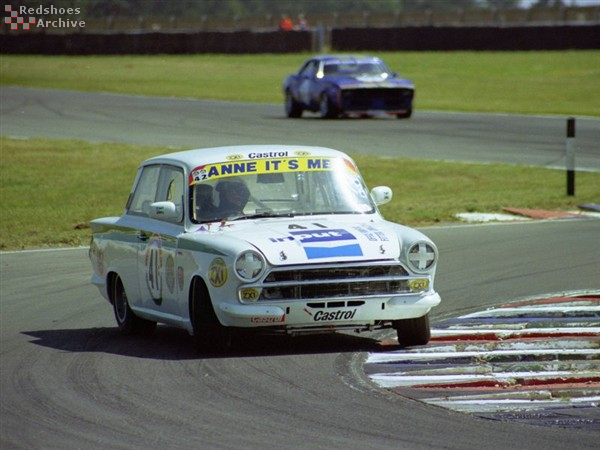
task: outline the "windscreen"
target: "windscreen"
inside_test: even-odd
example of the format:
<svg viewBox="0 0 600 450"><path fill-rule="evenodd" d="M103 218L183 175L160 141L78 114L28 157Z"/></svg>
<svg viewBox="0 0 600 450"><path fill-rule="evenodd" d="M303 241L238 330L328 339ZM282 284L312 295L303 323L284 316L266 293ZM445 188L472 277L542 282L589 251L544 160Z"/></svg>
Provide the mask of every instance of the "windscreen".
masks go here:
<svg viewBox="0 0 600 450"><path fill-rule="evenodd" d="M348 61L348 62L327 63L324 67L323 72L326 76L338 75L336 76L344 75L349 76L372 75L383 75L388 73L389 71L383 63L359 62Z"/></svg>
<svg viewBox="0 0 600 450"><path fill-rule="evenodd" d="M291 158L253 160L227 162L203 166L196 169L190 175L191 220L196 223L225 220L241 220L246 218L332 214L369 214L375 212L375 207L371 200L366 187L353 162L343 158L317 157L297 157Z"/></svg>

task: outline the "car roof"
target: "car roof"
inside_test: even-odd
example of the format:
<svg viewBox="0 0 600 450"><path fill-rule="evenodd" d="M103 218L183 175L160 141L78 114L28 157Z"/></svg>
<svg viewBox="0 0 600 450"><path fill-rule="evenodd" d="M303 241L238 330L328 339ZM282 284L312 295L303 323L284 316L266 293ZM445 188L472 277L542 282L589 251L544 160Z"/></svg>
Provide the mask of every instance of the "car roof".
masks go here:
<svg viewBox="0 0 600 450"><path fill-rule="evenodd" d="M328 63L346 63L350 62L355 63L377 63L382 62L381 58L373 56L367 55L341 54L335 55L319 55L310 59L322 61Z"/></svg>
<svg viewBox="0 0 600 450"><path fill-rule="evenodd" d="M351 158L343 152L330 148L314 146L288 145L239 145L237 146L230 146L194 149L161 155L148 159L142 163L142 166L154 164L172 164L186 167L188 171L203 165L240 160L255 160L269 158L289 158L305 156L318 156Z"/></svg>

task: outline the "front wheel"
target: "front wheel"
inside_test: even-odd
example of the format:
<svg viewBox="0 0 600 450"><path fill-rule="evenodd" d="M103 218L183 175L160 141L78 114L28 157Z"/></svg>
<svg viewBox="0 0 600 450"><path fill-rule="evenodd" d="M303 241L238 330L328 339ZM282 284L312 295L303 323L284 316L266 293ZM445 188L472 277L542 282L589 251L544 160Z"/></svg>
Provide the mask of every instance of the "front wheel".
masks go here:
<svg viewBox="0 0 600 450"><path fill-rule="evenodd" d="M214 311L208 289L205 283L201 280L196 278L193 283L190 301L190 314L196 346L201 352L228 352L233 346L233 336L232 331L221 325Z"/></svg>
<svg viewBox="0 0 600 450"><path fill-rule="evenodd" d="M412 115L412 108L409 108L406 112L402 113L400 113L396 115L398 119L409 119Z"/></svg>
<svg viewBox="0 0 600 450"><path fill-rule="evenodd" d="M326 118L334 118L338 116L338 112L336 107L333 104L327 93L323 92L320 97L319 108L320 117L325 119Z"/></svg>
<svg viewBox="0 0 600 450"><path fill-rule="evenodd" d="M122 282L119 276L116 276L113 285L112 300L115 318L120 331L125 334L150 334L156 329L156 322L143 319L135 315L129 305L127 296Z"/></svg>
<svg viewBox="0 0 600 450"><path fill-rule="evenodd" d="M393 322L393 326L396 330L399 344L404 347L419 345L424 345L428 343L431 337L430 325L429 322L429 314L424 315L424 316L417 318L397 320Z"/></svg>

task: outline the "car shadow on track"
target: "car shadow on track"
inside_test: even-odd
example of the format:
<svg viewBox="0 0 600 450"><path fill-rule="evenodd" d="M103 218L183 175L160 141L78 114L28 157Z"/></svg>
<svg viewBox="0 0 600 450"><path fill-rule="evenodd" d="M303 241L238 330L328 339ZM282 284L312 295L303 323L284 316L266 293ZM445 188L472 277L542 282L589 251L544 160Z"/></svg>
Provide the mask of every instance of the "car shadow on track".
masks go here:
<svg viewBox="0 0 600 450"><path fill-rule="evenodd" d="M68 352L96 352L151 359L178 360L263 356L279 356L284 355L338 353L373 352L382 351L382 343L373 333L357 334L333 333L293 337L251 334L244 334L236 337L232 348L226 352L218 352L202 353L196 348L193 338L182 330L167 326L158 326L153 334L146 336L125 336L116 328L98 328L25 331L21 333L35 339L30 342L36 345ZM386 352L393 349L391 345L385 345Z"/></svg>

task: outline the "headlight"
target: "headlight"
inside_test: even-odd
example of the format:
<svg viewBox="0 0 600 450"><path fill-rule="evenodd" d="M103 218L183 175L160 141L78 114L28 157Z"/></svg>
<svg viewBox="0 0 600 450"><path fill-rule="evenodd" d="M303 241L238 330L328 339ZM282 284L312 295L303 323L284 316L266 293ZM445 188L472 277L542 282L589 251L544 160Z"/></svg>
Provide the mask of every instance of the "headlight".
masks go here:
<svg viewBox="0 0 600 450"><path fill-rule="evenodd" d="M411 268L418 272L425 272L432 268L436 260L437 253L434 247L429 243L420 241L412 244L408 251L407 257Z"/></svg>
<svg viewBox="0 0 600 450"><path fill-rule="evenodd" d="M249 250L242 253L238 256L235 262L235 270L239 278L244 281L254 281L262 272L265 266L265 262L261 254L253 250Z"/></svg>

